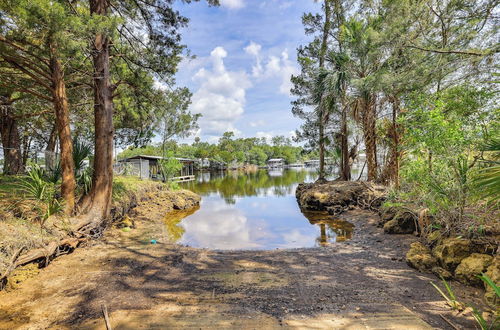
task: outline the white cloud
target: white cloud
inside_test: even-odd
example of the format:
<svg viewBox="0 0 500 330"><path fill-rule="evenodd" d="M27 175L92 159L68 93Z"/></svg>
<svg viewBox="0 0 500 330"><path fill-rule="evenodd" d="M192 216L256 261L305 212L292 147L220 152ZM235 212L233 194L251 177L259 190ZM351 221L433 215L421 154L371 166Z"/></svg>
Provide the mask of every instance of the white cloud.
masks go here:
<svg viewBox="0 0 500 330"><path fill-rule="evenodd" d="M267 142L270 142L272 138L275 135L271 132L267 132L259 131L260 132L256 132L256 137L259 138L265 138Z"/></svg>
<svg viewBox="0 0 500 330"><path fill-rule="evenodd" d="M254 128L257 127L263 126L267 123L263 120L256 120L258 121L253 121L249 123L249 126Z"/></svg>
<svg viewBox="0 0 500 330"><path fill-rule="evenodd" d="M280 2L279 9L286 9L292 6L294 4L290 1L285 1L281 3Z"/></svg>
<svg viewBox="0 0 500 330"><path fill-rule="evenodd" d="M219 136L226 131L234 131L236 135L240 132L233 127L235 122L244 112L246 90L251 84L246 73L244 72L229 71L225 68L224 59L228 54L226 50L222 47L216 47L210 55L212 69L203 67L193 76L193 80L197 81L200 85L199 89L193 94L191 107L190 110L194 113L201 113L202 116L199 121L202 135L215 135Z"/></svg>
<svg viewBox="0 0 500 330"><path fill-rule="evenodd" d="M279 88L280 93L287 95L290 95L290 89L292 88L292 84L290 80L292 74L298 74L298 69L294 62L289 59L288 50L286 49L282 52L280 57L273 55L268 56L266 64L263 67L261 52L262 46L252 41L245 49L245 52L251 55L255 58L255 64L252 68L252 76L257 79L279 78L281 81Z"/></svg>
<svg viewBox="0 0 500 330"><path fill-rule="evenodd" d="M224 7L226 7L230 9L240 9L244 7L245 5L244 1L242 0L220 0L220 5Z"/></svg>

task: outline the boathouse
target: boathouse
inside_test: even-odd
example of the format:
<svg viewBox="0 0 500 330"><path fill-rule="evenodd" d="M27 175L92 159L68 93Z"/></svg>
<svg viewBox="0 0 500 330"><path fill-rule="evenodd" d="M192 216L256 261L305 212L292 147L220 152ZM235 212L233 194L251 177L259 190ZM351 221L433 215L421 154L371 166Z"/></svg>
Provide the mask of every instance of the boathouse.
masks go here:
<svg viewBox="0 0 500 330"><path fill-rule="evenodd" d="M279 168L284 166L285 164L285 160L282 158L272 158L267 161L267 166L270 168Z"/></svg>
<svg viewBox="0 0 500 330"><path fill-rule="evenodd" d="M119 161L115 166L115 173L123 175L131 175L138 176L143 179L161 180L163 179L160 170L159 161L166 158L160 156L142 155L130 157ZM177 176L171 179L175 181L189 181L195 179L194 172L194 168L195 160L186 158L175 158L183 165Z"/></svg>

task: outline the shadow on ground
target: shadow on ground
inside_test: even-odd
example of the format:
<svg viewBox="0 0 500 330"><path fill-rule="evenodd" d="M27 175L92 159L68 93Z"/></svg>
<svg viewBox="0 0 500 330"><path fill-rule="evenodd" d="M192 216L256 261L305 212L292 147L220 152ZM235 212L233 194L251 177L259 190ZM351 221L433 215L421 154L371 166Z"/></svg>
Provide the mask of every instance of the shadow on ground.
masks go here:
<svg viewBox="0 0 500 330"><path fill-rule="evenodd" d="M26 281L19 290L0 294L0 328L32 327L47 328L103 328L101 305L106 304L115 328L262 328L288 327L295 328L357 328L370 325L385 328L424 329L430 327L448 329L451 323L459 327L473 328L472 319L455 315L442 303L442 299L428 282L437 280L433 276L422 274L408 267L403 260L404 252L414 238L409 236L385 236L373 224L372 215L363 211L353 211L346 216L357 226L354 240L326 248L266 251L212 251L185 247L164 243L154 245L145 243L140 236L116 232L107 236L102 242L57 260L37 277ZM456 284L455 290L460 296L474 297L475 290Z"/></svg>

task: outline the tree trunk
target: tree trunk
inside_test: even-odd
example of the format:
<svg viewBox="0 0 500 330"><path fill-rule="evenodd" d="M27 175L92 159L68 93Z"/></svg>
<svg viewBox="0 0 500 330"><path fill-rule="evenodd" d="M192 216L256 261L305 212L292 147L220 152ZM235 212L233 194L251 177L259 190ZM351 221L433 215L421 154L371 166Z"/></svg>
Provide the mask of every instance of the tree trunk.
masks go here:
<svg viewBox="0 0 500 330"><path fill-rule="evenodd" d="M397 121L399 115L400 107L400 103L398 98L393 98L393 116L392 120L393 138L392 148L393 160L393 167L390 178L394 184L396 189L400 188L399 187L399 173L401 154L400 145L400 129L399 125Z"/></svg>
<svg viewBox="0 0 500 330"><path fill-rule="evenodd" d="M319 122L319 176L318 181L322 181L325 180L325 135L324 130L325 130L327 114L322 103L318 104L319 112L318 118ZM323 68L327 50L328 44L328 37L330 32L331 22L331 15L330 0L324 0L325 14L325 20L323 28L322 42L319 57L319 69Z"/></svg>
<svg viewBox="0 0 500 330"><path fill-rule="evenodd" d="M351 172L349 158L348 133L347 122L347 109L343 105L341 115L341 180L347 181L351 180Z"/></svg>
<svg viewBox="0 0 500 330"><path fill-rule="evenodd" d="M50 51L50 65L53 91L52 89L54 107L55 111L56 125L60 143L60 147L61 153L60 157L62 177L61 190L61 195L65 202L65 210L66 214L71 214L75 206L75 193L76 185L73 155L73 145L71 135L69 115L69 107L66 92L63 71L57 56L57 50L54 44L49 45Z"/></svg>
<svg viewBox="0 0 500 330"><path fill-rule="evenodd" d="M377 180L378 167L377 164L376 137L376 112L375 103L371 95L369 100L365 100L364 105L365 107L363 115L363 130L365 146L366 157L368 169L368 181L373 181Z"/></svg>
<svg viewBox="0 0 500 330"><path fill-rule="evenodd" d="M351 180L351 174L350 155L348 141L348 134L347 115L348 107L346 97L347 84L344 79L342 82L340 101L341 111L341 120L340 124L341 132L340 146L341 150L340 175L340 179L347 181ZM341 0L333 1L336 19L337 35L337 40L339 49L339 53L343 53L343 46L341 32L341 28L345 21L345 11ZM336 69L343 71L343 67L340 66Z"/></svg>
<svg viewBox="0 0 500 330"><path fill-rule="evenodd" d="M397 120L399 112L399 100L395 97L391 97L392 109L392 123L388 133L388 136L390 140L389 150L388 153L389 153L387 161L385 164L383 172L380 176L379 181L385 184L389 183L393 183L396 188L400 187L399 186L399 165L401 154L399 143L399 131L400 129Z"/></svg>
<svg viewBox="0 0 500 330"><path fill-rule="evenodd" d="M9 96L0 96L0 131L4 157L4 163L3 174L10 175L18 174L23 171L24 168L22 160L21 149L21 142L17 122L13 115L12 102Z"/></svg>
<svg viewBox="0 0 500 330"><path fill-rule="evenodd" d="M99 221L108 217L111 209L112 184L113 180L113 140L114 136L113 119L113 101L112 96L114 88L110 80L109 39L107 35L98 33L92 44L92 54L94 70L94 103L95 137L95 150L92 188L86 202L88 205L88 214L95 221ZM90 0L90 7L91 14L104 16L108 15L108 7L109 5L107 0Z"/></svg>

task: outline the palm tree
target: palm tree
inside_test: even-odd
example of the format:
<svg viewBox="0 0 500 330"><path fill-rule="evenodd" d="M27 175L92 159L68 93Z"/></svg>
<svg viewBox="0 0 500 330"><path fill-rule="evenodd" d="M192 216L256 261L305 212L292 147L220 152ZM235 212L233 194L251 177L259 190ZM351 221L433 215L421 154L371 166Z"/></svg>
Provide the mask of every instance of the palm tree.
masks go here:
<svg viewBox="0 0 500 330"><path fill-rule="evenodd" d="M484 151L493 153L491 159L485 160L484 163L488 166L480 170L475 180L476 186L481 193L482 196L489 199L494 202L498 201L500 198L500 136L493 137L490 137L485 143L482 149Z"/></svg>
<svg viewBox="0 0 500 330"><path fill-rule="evenodd" d="M349 59L345 53L331 51L327 57L327 61L332 65L318 70L315 76L312 91L312 99L317 106L316 111L322 115L325 126L330 120L331 115L335 113L340 117L340 127L342 138L341 145L339 149L341 154L341 179L346 180L350 180L350 175L345 175L346 170L344 164L348 162L348 154L346 155L342 151L347 148L347 118L344 118L348 105L346 99L346 88L349 77L347 72L345 66ZM347 172L350 173L349 167L347 164ZM325 145L329 142L325 137Z"/></svg>
<svg viewBox="0 0 500 330"><path fill-rule="evenodd" d="M352 80L353 90L352 108L354 117L362 126L368 169L368 180L372 181L377 179L378 174L377 155L376 127L377 111L377 74L380 69L382 57L381 49L377 43L378 31L378 22L369 18L362 20L358 20L352 17L343 27L342 37L346 47L346 52L349 57L349 61L345 65L347 71Z"/></svg>

